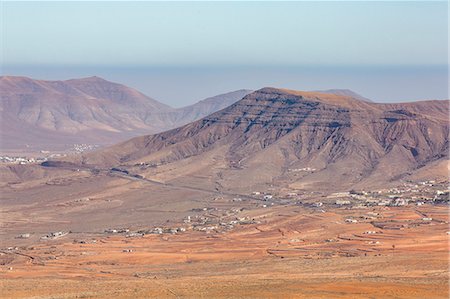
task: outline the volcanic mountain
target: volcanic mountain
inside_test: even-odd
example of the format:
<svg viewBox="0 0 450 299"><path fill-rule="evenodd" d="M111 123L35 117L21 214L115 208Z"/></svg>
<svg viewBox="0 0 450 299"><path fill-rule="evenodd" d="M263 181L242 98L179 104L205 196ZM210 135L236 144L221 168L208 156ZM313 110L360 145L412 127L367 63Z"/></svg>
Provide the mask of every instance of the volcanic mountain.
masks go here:
<svg viewBox="0 0 450 299"><path fill-rule="evenodd" d="M272 88L263 88L246 96L231 106L190 124L162 133L134 138L124 143L77 158L77 162L90 167L120 167L130 172L161 181L171 181L188 177L191 184L206 184L219 190L239 190L274 185L300 189L331 188L338 190L357 185L380 184L392 182L423 169L431 169L448 163L449 101L429 101L395 104L375 104L350 97L314 92L303 92Z"/></svg>
<svg viewBox="0 0 450 299"><path fill-rule="evenodd" d="M136 136L164 131L191 122L223 108L245 96L249 91L242 90L210 98L193 105L177 109L165 105L131 88L96 77L58 81L36 80L24 77L2 76L0 80L0 108L2 115L1 148L22 149L28 146L39 148L57 147L64 148L67 144L79 143L112 144Z"/></svg>

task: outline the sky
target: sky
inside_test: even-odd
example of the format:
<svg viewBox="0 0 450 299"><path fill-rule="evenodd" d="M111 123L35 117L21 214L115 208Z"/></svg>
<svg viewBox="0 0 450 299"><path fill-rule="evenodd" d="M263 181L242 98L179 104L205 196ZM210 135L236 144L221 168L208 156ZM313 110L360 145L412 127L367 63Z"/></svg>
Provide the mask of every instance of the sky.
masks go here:
<svg viewBox="0 0 450 299"><path fill-rule="evenodd" d="M162 102L175 106L183 106L213 95L241 88L254 89L271 86L305 90L340 88L348 88L380 102L401 101L448 97L448 5L446 1L381 1L323 2L319 1L283 2L105 2L31 2L3 1L1 5L2 74L27 76L39 79L65 79L95 75L131 86Z"/></svg>

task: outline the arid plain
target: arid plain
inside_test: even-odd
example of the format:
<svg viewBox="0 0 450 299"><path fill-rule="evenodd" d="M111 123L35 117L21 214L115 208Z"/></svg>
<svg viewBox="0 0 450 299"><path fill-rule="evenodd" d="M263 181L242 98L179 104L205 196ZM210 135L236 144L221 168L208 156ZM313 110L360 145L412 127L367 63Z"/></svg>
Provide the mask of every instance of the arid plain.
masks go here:
<svg viewBox="0 0 450 299"><path fill-rule="evenodd" d="M57 178L25 184L11 184L2 190L2 198L15 193L25 197L19 202L2 200L2 243L1 259L2 295L6 298L125 298L148 297L175 298L262 298L266 297L311 298L347 297L358 298L446 298L448 294L448 205L370 206L337 206L333 197L320 192L305 194L303 200L292 200L293 194L276 193L278 198L267 199L255 194L225 194L179 183L164 185L134 179L112 172L91 174L87 171L56 170L65 179ZM47 233L61 231L65 235L46 238ZM31 233L25 238L19 238L23 233Z"/></svg>

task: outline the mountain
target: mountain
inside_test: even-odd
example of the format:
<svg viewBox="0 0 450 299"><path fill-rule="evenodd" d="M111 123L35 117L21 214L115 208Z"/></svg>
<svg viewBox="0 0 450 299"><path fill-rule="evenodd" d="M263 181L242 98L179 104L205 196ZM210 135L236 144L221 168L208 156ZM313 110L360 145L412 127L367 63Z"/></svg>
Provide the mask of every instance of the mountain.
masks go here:
<svg viewBox="0 0 450 299"><path fill-rule="evenodd" d="M164 131L191 122L223 108L245 96L249 91L242 90L210 98L193 105L177 109L172 108L157 101L145 95L134 89L96 77L58 81L35 80L25 77L3 76L0 80L0 110L2 114L2 128L0 137L1 149L23 149L29 147L33 149L65 148L69 145L76 143L113 144L135 136Z"/></svg>
<svg viewBox="0 0 450 299"><path fill-rule="evenodd" d="M10 145L18 146L22 142L43 145L49 142L62 143L73 141L93 142L98 143L115 141L119 138L137 136L129 133L138 131L142 133L158 132L166 128L166 124L159 114L173 109L150 98L139 92L123 85L107 81L98 77L60 81L53 81L35 80L24 77L17 77L5 76L0 78L2 125L9 130L2 130L2 147ZM25 135L30 138L19 139Z"/></svg>
<svg viewBox="0 0 450 299"><path fill-rule="evenodd" d="M225 108L233 104L252 92L252 90L242 89L239 90L211 97L198 102L192 105L176 109L177 110L167 113L170 115L175 127L187 124L193 121L207 116L215 112ZM317 91L323 93L347 96L360 100L368 102L372 102L372 101L348 89L328 89L330 90Z"/></svg>
<svg viewBox="0 0 450 299"><path fill-rule="evenodd" d="M375 104L350 97L316 92L304 92L272 88L263 88L246 96L234 104L202 119L170 131L135 138L112 147L75 158L75 162L88 167L120 167L130 172L161 181L170 181L189 178L189 185L204 184L223 190L256 189L274 185L300 189L318 189L322 188L345 189L351 186L383 185L397 180L422 169L447 160L449 147L448 101L430 101L395 104Z"/></svg>

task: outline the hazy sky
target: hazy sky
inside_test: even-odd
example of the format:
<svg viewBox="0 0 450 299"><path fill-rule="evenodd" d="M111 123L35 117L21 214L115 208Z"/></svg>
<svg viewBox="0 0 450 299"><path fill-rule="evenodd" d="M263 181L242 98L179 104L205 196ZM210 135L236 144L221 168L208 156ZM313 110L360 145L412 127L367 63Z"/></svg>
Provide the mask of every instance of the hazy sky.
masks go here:
<svg viewBox="0 0 450 299"><path fill-rule="evenodd" d="M25 75L46 79L63 79L80 76L98 75L134 86L158 100L177 106L187 104L213 94L241 88L258 88L275 83L282 87L301 89L328 88L351 88L379 101L403 100L434 97L447 98L447 31L448 11L447 2L390 2L219 2L6 2L2 3L2 54L3 74Z"/></svg>

